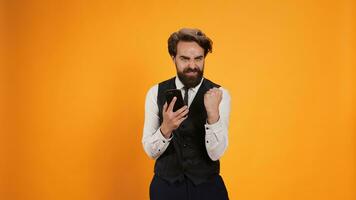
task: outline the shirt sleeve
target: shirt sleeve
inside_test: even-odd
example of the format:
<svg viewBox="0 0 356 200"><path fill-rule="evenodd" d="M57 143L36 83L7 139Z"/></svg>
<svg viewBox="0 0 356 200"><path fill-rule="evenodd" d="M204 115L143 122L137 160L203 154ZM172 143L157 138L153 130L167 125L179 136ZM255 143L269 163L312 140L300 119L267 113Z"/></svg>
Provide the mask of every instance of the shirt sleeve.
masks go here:
<svg viewBox="0 0 356 200"><path fill-rule="evenodd" d="M219 106L219 117L218 121L213 124L208 124L206 121L205 128L205 144L207 152L210 158L214 161L219 160L226 150L228 145L228 129L230 113L230 105L231 99L229 94L227 90L222 88L218 88L223 91L222 101L221 102Z"/></svg>
<svg viewBox="0 0 356 200"><path fill-rule="evenodd" d="M145 115L142 141L143 147L146 153L149 157L153 159L157 159L167 148L172 138L166 139L161 133L160 129L159 114L158 116L159 111L157 103L158 85L154 85L147 93L145 103Z"/></svg>

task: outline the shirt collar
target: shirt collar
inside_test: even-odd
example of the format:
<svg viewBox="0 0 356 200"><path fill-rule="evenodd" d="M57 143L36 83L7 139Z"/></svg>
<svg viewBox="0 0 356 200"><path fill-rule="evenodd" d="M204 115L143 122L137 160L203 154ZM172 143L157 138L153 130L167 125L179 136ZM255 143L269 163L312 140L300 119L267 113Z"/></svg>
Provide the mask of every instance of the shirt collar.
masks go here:
<svg viewBox="0 0 356 200"><path fill-rule="evenodd" d="M176 88L178 89L182 89L184 86L184 84L182 83L178 77L177 75L175 78L175 80ZM201 85L204 79L204 78L203 76L200 82L196 87L192 88L189 89L193 91L193 92L197 92Z"/></svg>

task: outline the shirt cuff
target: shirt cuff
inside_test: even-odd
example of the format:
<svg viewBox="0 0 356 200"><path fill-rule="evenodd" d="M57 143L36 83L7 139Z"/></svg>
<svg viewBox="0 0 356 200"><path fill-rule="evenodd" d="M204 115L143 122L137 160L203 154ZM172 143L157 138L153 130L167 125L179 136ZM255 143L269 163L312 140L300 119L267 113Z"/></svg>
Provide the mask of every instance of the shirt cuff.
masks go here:
<svg viewBox="0 0 356 200"><path fill-rule="evenodd" d="M171 141L173 137L173 132L170 137L169 139L168 137L168 139L164 137L162 131L161 133L161 128L159 128L157 132L159 133L157 134L160 140L164 143L166 143L167 141L167 143Z"/></svg>
<svg viewBox="0 0 356 200"><path fill-rule="evenodd" d="M206 121L205 127L206 133L206 134L210 134L215 133L221 130L222 129L222 125L221 118L219 118L218 121L212 124L210 124Z"/></svg>

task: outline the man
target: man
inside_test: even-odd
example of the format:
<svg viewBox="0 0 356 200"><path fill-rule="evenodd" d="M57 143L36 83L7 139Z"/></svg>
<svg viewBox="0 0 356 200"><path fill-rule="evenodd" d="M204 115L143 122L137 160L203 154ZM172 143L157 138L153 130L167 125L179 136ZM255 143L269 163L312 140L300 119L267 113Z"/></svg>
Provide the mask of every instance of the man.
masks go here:
<svg viewBox="0 0 356 200"><path fill-rule="evenodd" d="M176 67L177 76L153 86L147 93L145 105L145 118L142 142L145 151L149 157L155 159L154 176L150 186L150 200L227 200L228 196L224 182L219 174L220 170L219 160L227 148L228 142L228 127L230 108L230 97L227 91L218 85L203 77L205 59L208 53L212 51L212 42L201 30L184 28L172 34L168 40L168 47L169 53ZM177 99L175 97L168 106L164 92L169 89L180 89L184 98L186 105L174 112L173 108Z"/></svg>

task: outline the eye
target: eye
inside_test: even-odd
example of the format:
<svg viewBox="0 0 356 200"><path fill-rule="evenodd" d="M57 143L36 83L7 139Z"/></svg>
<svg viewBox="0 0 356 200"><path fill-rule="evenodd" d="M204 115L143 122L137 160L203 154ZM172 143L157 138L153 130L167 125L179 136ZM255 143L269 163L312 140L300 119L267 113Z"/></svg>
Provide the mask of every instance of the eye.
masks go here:
<svg viewBox="0 0 356 200"><path fill-rule="evenodd" d="M184 61L188 61L189 59L185 57L181 57L181 60Z"/></svg>

